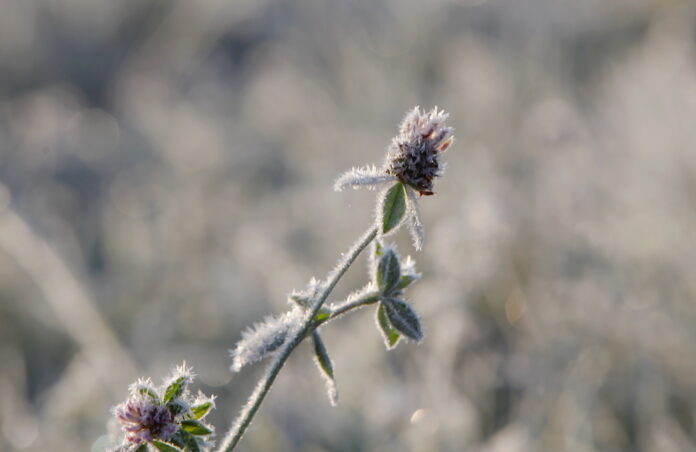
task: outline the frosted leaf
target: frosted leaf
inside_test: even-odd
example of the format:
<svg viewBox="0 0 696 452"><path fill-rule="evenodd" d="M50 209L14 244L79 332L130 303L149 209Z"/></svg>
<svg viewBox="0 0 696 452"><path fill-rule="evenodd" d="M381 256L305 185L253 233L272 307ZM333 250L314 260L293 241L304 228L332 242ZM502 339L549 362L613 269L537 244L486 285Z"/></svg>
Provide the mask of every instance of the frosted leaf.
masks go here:
<svg viewBox="0 0 696 452"><path fill-rule="evenodd" d="M376 322L384 340L385 345L388 350L395 348L398 343L401 336L391 325L387 317L386 311L383 303L380 303L376 312Z"/></svg>
<svg viewBox="0 0 696 452"><path fill-rule="evenodd" d="M397 290L402 290L404 289L414 282L420 279L422 275L416 271L415 265L415 261L410 257L412 256L407 256L405 260L401 263L401 276L399 282L397 286Z"/></svg>
<svg viewBox="0 0 696 452"><path fill-rule="evenodd" d="M373 189L382 184L398 180L394 175L387 174L384 170L380 169L373 165L374 166L355 167L344 173L334 182L334 191L341 191L345 188L349 187L358 188L362 186Z"/></svg>
<svg viewBox="0 0 696 452"><path fill-rule="evenodd" d="M336 406L338 399L338 393L334 375L333 364L323 341L317 331L313 331L312 338L314 347L315 361L320 372L326 383L328 397L332 406Z"/></svg>
<svg viewBox="0 0 696 452"><path fill-rule="evenodd" d="M300 322L302 318L302 310L296 308L277 317L268 316L262 323L259 323L248 329L242 334L242 338L231 352L233 360L231 369L236 372L240 371L245 365L258 361L264 358L284 344L290 330Z"/></svg>
<svg viewBox="0 0 696 452"><path fill-rule="evenodd" d="M406 187L406 192L408 201L407 203L408 227L412 237L414 246L418 251L422 250L425 235L418 202L415 191L410 187Z"/></svg>
<svg viewBox="0 0 696 452"><path fill-rule="evenodd" d="M195 376L192 371L192 368L186 366L186 362L180 366L176 367L169 379L165 383L165 388L163 402L167 403L172 400L180 397L186 393L188 384L192 382Z"/></svg>
<svg viewBox="0 0 696 452"><path fill-rule="evenodd" d="M380 236L384 236L393 233L401 226L406 217L406 197L404 184L397 183L380 193L378 200L376 214L376 224L379 229Z"/></svg>
<svg viewBox="0 0 696 452"><path fill-rule="evenodd" d="M416 342L420 342L423 338L423 334L420 319L417 314L409 304L402 300L394 298L384 298L383 303L390 324L400 333Z"/></svg>
<svg viewBox="0 0 696 452"><path fill-rule="evenodd" d="M399 282L401 274L399 258L393 247L386 247L383 251L378 264L375 280L382 294L388 296L395 289Z"/></svg>

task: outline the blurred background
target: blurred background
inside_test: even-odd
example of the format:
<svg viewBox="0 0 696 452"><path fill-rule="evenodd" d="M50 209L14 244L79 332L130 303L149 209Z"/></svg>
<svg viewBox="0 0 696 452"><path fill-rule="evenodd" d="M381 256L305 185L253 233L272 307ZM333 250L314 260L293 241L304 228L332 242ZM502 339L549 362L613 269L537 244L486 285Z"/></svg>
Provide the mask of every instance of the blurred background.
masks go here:
<svg viewBox="0 0 696 452"><path fill-rule="evenodd" d="M406 294L423 318L427 339L419 346L403 343L387 354L369 309L344 318L323 332L336 369L341 401L332 409L305 345L292 356L239 449L246 451L661 451L696 451L696 27L696 5L693 1L645 0L345 0L205 0L196 2L161 0L3 0L0 16L0 451L101 451L116 428L108 410L127 396L127 385L138 376L162 377L184 360L199 373L197 389L220 395L212 420L220 437L262 373L262 364L232 375L228 353L246 326L287 308L285 294L326 273L371 220L375 192L332 192L333 179L351 166L382 162L385 148L407 108L439 106L450 112L457 139L446 155L448 171L421 205L427 235L424 251L415 253L404 230L396 237L402 255L412 254L425 277ZM337 288L335 300L363 284L367 273L362 259Z"/></svg>

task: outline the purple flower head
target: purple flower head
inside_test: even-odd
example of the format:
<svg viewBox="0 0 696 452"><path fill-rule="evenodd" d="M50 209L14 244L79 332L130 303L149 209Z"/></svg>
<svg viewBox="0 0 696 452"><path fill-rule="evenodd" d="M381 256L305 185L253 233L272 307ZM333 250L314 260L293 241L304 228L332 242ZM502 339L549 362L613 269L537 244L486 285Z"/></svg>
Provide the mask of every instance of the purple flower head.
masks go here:
<svg viewBox="0 0 696 452"><path fill-rule="evenodd" d="M122 425L121 426L126 435L126 441L137 444L155 439L168 440L175 434L178 428L174 415L164 406L155 404L153 399L147 396L136 395L131 397L125 402L117 406L114 411L116 417Z"/></svg>

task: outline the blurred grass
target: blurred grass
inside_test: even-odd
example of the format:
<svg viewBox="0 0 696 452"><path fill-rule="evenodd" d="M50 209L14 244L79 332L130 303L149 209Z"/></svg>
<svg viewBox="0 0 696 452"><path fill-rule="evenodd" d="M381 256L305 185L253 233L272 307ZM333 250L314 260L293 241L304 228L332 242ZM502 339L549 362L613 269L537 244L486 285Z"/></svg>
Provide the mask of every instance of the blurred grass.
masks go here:
<svg viewBox="0 0 696 452"><path fill-rule="evenodd" d="M387 354L368 311L339 321L323 334L335 363L342 402L331 410L306 349L292 358L239 450L355 451L696 451L696 329L693 232L696 228L696 6L687 1L517 0L296 2L237 0L233 2L39 0L3 3L0 26L0 450L88 450L108 429L109 408L125 396L127 383L137 375L163 375L183 359L194 366L207 392L221 395L213 421L221 431L251 390L263 366L232 376L227 353L245 326L283 308L286 293L328 270L370 219L372 193L330 191L334 177L352 165L378 162L404 111L417 104L449 110L458 141L447 155L449 166L434 195L422 203L427 235L425 250L415 257L424 277L409 294L425 322L427 337L422 346L404 345ZM362 282L364 271L356 268L336 292L346 294ZM401 254L414 254L406 237L398 237Z"/></svg>

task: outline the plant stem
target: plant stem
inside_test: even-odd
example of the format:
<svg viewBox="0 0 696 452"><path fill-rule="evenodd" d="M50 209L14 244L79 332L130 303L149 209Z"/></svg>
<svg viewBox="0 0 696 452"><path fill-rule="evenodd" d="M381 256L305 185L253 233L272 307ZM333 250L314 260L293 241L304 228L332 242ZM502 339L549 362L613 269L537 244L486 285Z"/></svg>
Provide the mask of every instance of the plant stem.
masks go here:
<svg viewBox="0 0 696 452"><path fill-rule="evenodd" d="M346 253L335 269L330 273L326 287L308 311L300 327L295 329L289 340L285 343L267 369L235 421L223 440L218 451L223 452L231 452L236 446L247 429L281 369L288 358L297 345L304 339L311 328L315 326L314 319L335 286L358 256L377 235L377 226L372 227L357 241L348 253Z"/></svg>
<svg viewBox="0 0 696 452"><path fill-rule="evenodd" d="M322 325L339 317L354 309L376 303L380 300L380 294L377 292L371 292L361 297L349 302L347 302L337 305L331 313L329 317L317 323L317 326Z"/></svg>

